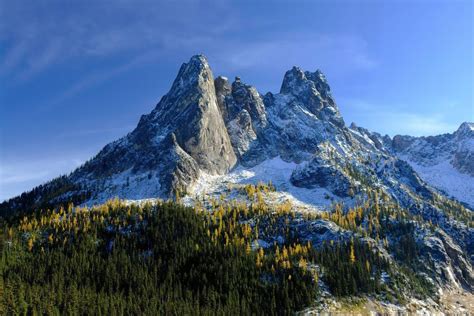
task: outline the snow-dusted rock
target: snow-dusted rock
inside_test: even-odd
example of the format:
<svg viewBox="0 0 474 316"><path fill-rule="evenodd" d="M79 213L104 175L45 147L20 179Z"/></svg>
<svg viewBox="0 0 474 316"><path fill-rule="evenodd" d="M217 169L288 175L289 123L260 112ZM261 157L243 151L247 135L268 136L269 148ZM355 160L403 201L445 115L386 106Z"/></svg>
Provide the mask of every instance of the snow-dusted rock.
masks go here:
<svg viewBox="0 0 474 316"><path fill-rule="evenodd" d="M314 221L309 221L303 222L296 226L296 231L301 240L310 241L313 246L318 247L324 244L324 243L329 244L332 242L346 241L350 239L352 235L350 232L343 230L333 222L325 220L318 220Z"/></svg>
<svg viewBox="0 0 474 316"><path fill-rule="evenodd" d="M426 267L434 270L432 275L436 277L437 281L440 285L447 284L451 287L455 288L459 288L463 287L471 291L474 290L474 273L470 263L463 254L463 250L455 243L451 237L441 230L437 230L435 234L426 234L422 240L421 254L428 263Z"/></svg>
<svg viewBox="0 0 474 316"><path fill-rule="evenodd" d="M160 191L154 193L159 196L165 196L171 193L176 188L184 189L194 183L201 171L211 174L223 174L230 170L235 164L237 160L218 103L213 75L205 57L200 55L191 58L189 62L182 65L176 78L170 90L160 101L156 107L150 114L142 116L136 129L119 141L109 144L95 157L72 175L75 180L84 183L97 182L98 179L104 179L105 183L98 190L105 190L104 186L119 174L130 169L133 175L142 173L157 172L160 178ZM127 192L138 190L128 186L123 188L124 194L128 196Z"/></svg>
<svg viewBox="0 0 474 316"><path fill-rule="evenodd" d="M218 95L223 94L221 91L225 91L225 96L222 102L223 113L225 113L225 120L228 132L235 152L240 163L247 166L253 166L263 161L268 157L261 141L264 137L264 130L267 126L267 122L265 106L261 97L255 88L249 85L242 83L240 78L237 77L230 88L220 89L216 87Z"/></svg>
<svg viewBox="0 0 474 316"><path fill-rule="evenodd" d="M450 196L474 208L474 123L463 122L455 133L424 137L419 137L396 135L391 139L388 135L382 136L377 133L372 132L357 126L353 123L350 128L352 133L359 141L371 144L378 149L409 163L421 179L430 185Z"/></svg>
<svg viewBox="0 0 474 316"><path fill-rule="evenodd" d="M354 195L354 190L350 176L341 167L342 160L340 155L331 147L327 146L320 146L316 155L307 163L303 167L295 169L291 176L291 180L292 184L298 187L306 187L310 188L317 187L326 188L339 197L346 197ZM332 149L334 150L331 154L330 150Z"/></svg>
<svg viewBox="0 0 474 316"><path fill-rule="evenodd" d="M457 199L474 207L474 124L465 122L453 133L427 137L395 136L393 139L391 148L394 154L407 161L419 173L422 178L433 186L443 191Z"/></svg>

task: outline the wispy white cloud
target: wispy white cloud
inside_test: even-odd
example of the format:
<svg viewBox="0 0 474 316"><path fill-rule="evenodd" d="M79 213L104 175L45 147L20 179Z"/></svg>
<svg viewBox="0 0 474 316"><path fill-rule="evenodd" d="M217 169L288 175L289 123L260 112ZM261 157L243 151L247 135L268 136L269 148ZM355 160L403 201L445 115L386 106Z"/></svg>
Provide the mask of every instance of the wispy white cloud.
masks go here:
<svg viewBox="0 0 474 316"><path fill-rule="evenodd" d="M31 161L2 161L0 165L0 201L16 196L59 175L68 173L82 164L83 160L75 158L64 158L60 159L51 159Z"/></svg>
<svg viewBox="0 0 474 316"><path fill-rule="evenodd" d="M361 100L356 100L344 99L339 102L342 111L346 119L353 121L358 125L369 129L373 131L392 136L399 134L418 136L424 136L435 135L454 132L459 126L446 120L449 116L444 113L435 112L427 113L417 113L404 110L395 110L407 108L402 106L389 106L382 104L376 104ZM449 106L445 108L449 111Z"/></svg>
<svg viewBox="0 0 474 316"><path fill-rule="evenodd" d="M345 71L362 70L368 70L377 67L378 61L369 52L367 42L361 38L353 35L343 34L334 34L328 35L323 33L302 31L296 37L294 34L286 36L285 34L279 36L275 38L268 38L248 43L242 43L241 48L230 52L225 56L235 68L261 67L274 67L279 64L292 65L298 65L304 67L313 67L316 65L321 65L334 68L344 69Z"/></svg>
<svg viewBox="0 0 474 316"><path fill-rule="evenodd" d="M49 101L43 108L45 110L49 110L61 104L69 98L74 96L87 89L102 83L108 80L137 66L154 60L157 56L154 52L148 52L138 56L127 62L101 72L95 72L88 75L80 79L64 91L59 94Z"/></svg>
<svg viewBox="0 0 474 316"><path fill-rule="evenodd" d="M56 138L64 139L71 138L89 136L100 134L112 134L116 135L118 134L120 135L132 131L135 126L136 125L124 125L126 126L114 127L88 129L74 130L70 132L64 132L60 134L57 135Z"/></svg>
<svg viewBox="0 0 474 316"><path fill-rule="evenodd" d="M225 3L218 6L213 6L213 10L197 1L176 2L122 2L96 1L85 4L78 2L68 4L67 11L62 2L45 4L40 2L30 2L27 7L19 2L3 0L0 4L0 41L4 46L4 62L0 63L0 75L7 76L16 80L27 80L48 68L78 58L91 57L89 58L111 57L126 52L139 55L148 50L165 49L185 43L191 44L200 38L210 38L229 29L234 22ZM213 15L222 16L222 22L214 24ZM200 36L190 36L191 32Z"/></svg>
<svg viewBox="0 0 474 316"><path fill-rule="evenodd" d="M40 50L33 60L33 58L28 58L27 62L27 66L21 71L17 74L16 78L21 81L27 80L36 74L47 68L58 59L58 57L61 52L61 47L62 43L58 41L49 43L41 52Z"/></svg>
<svg viewBox="0 0 474 316"><path fill-rule="evenodd" d="M369 70L377 66L377 61L368 54L367 43L358 37L340 34L332 36L320 34L308 34L302 33L297 37L288 38L284 36L255 40L244 42L235 38L224 39L217 44L211 34L203 34L192 36L187 38L173 37L173 34L166 34L160 37L161 43L160 48L153 49L137 55L129 61L103 71L91 73L82 78L48 102L46 109L53 108L68 99L91 87L95 86L138 66L158 59L171 51L193 51L193 53L201 53L212 52L210 58L217 63L219 68L229 71L240 71L247 68L254 68L263 71L274 71L277 64L280 68L278 75L282 76L284 71L295 65L308 69L319 67L325 67L332 68L331 73L335 73L336 69L345 71L364 70ZM221 27L223 32L232 27L234 22L224 23ZM197 47L202 51L196 51Z"/></svg>
<svg viewBox="0 0 474 316"><path fill-rule="evenodd" d="M0 64L0 75L12 77L8 79L25 81L55 65L72 62L78 58L111 58L123 53L138 56L148 51L174 52L183 51L196 51L212 55L213 59L226 66L222 68L237 70L257 66L262 69L281 63L304 66L325 65L329 68L351 70L370 69L377 66L377 61L369 52L367 43L362 38L349 34L328 34L320 33L316 30L300 29L295 24L285 32L272 33L267 21L252 21L251 23L225 0L211 6L201 1L171 2L135 2L121 1L112 3L97 1L86 6L75 3L66 11L62 5L46 5L34 2L28 7L9 2L0 2L0 16L3 20L0 29L0 40L6 44L4 62ZM251 36L254 28L262 30L260 36ZM244 38L238 35L242 31L250 34ZM91 74L96 77L107 75ZM301 65L301 61L306 61L306 65Z"/></svg>

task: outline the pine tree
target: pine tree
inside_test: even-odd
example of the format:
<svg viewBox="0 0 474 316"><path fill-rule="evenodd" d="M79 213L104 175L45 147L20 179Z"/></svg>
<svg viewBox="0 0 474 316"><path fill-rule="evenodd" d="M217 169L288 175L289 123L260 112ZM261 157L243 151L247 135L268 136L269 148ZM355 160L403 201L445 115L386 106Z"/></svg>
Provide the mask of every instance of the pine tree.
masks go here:
<svg viewBox="0 0 474 316"><path fill-rule="evenodd" d="M351 264L354 264L356 260L356 257L354 251L354 245L353 241L351 241L350 250L350 257L349 257Z"/></svg>
<svg viewBox="0 0 474 316"><path fill-rule="evenodd" d="M34 242L33 237L31 237L28 239L27 246L29 251L31 252L33 249Z"/></svg>

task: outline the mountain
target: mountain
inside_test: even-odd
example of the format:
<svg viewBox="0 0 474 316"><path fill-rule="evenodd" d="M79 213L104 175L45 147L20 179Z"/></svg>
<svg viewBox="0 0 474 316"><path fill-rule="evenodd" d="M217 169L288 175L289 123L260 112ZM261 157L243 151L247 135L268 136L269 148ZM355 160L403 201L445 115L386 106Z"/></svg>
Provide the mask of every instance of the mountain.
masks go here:
<svg viewBox="0 0 474 316"><path fill-rule="evenodd" d="M90 202L101 202L116 196L128 199L140 199L172 196L176 190L193 192L203 178L229 174L237 170L254 167L279 158L283 164L295 164L286 184L295 188L322 189L335 199L352 198L362 192L364 184L379 187L390 193L401 205L408 207L420 200L432 199L437 188L468 204L469 194L456 193L457 183L445 183L430 174L436 172L443 174L443 179L458 176L468 178L463 183L465 190L472 190L474 171L472 162L474 137L472 123L465 123L453 134L417 138L408 136L383 137L352 124L347 127L332 96L327 80L321 71L310 72L294 67L286 73L279 93L262 95L253 87L244 83L238 77L231 83L222 75L215 79L205 57L198 54L182 65L170 90L160 101L152 112L142 116L136 128L126 136L106 146L93 158L68 176L40 188L46 191L55 191L53 197L36 193L35 204L60 202L74 197ZM25 207L18 198L8 201L8 207Z"/></svg>
<svg viewBox="0 0 474 316"><path fill-rule="evenodd" d="M422 179L445 194L452 197L472 208L474 205L474 123L465 122L453 133L434 136L420 137L397 135L392 138L371 132L352 123L350 127L353 131L360 134L376 143L378 148L407 162L417 173Z"/></svg>
<svg viewBox="0 0 474 316"><path fill-rule="evenodd" d="M399 157L407 161L417 172L422 178L435 187L443 191L449 195L473 207L474 201L474 124L465 122L454 133L435 136L423 137L395 136L392 141L391 147L393 152Z"/></svg>
<svg viewBox="0 0 474 316"><path fill-rule="evenodd" d="M326 78L320 70L312 72L295 67L285 73L279 93L260 94L256 88L244 83L238 77L231 83L222 75L215 78L205 57L198 54L182 65L170 90L149 114L142 116L136 128L126 136L105 146L97 155L69 175L61 177L3 203L0 207L1 216L6 216L23 211L53 207L71 201L76 204L93 205L117 196L123 199L134 200L175 197L188 205L196 206L226 199L253 204L253 194L242 195L242 191L251 190L258 183L268 183L273 189L264 198L271 206L289 202L297 212L320 213L340 205L347 212L369 200L374 201L376 210L383 204L391 215L384 217L386 227L391 227L397 223L396 209L418 228L412 231L420 262L424 263L423 274L438 287L461 288L473 292L474 231L472 224L474 169L473 160L474 136L472 123L464 123L455 133L429 137L396 136L392 138L371 132L354 124L347 127L341 115ZM372 218L360 222L360 230L350 233L350 227L326 219L294 224L295 235L319 245L324 241L350 239L372 229ZM394 260L394 250L380 242L378 233L364 238ZM386 244L397 245L401 238L387 228ZM270 244L278 240L277 235L261 241ZM449 196L465 203L461 204Z"/></svg>
<svg viewBox="0 0 474 316"><path fill-rule="evenodd" d="M172 193L173 189L190 185L200 172L207 172L211 174L223 174L230 170L236 163L237 159L231 144L230 139L217 103L213 75L207 62L203 56L195 56L188 63L183 64L170 90L162 99L151 113L142 117L136 129L131 133L118 141L108 145L92 160L87 163L72 176L73 181L87 184L102 179L115 181L120 178L131 177L136 178L144 175L150 180L149 174L153 173L153 178L159 177L155 189L149 193L156 195Z"/></svg>

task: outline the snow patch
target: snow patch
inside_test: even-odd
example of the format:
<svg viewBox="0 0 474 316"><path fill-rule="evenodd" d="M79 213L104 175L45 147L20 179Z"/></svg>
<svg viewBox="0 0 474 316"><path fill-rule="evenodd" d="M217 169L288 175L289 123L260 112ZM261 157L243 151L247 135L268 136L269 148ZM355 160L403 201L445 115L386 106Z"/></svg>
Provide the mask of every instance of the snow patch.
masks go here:
<svg viewBox="0 0 474 316"><path fill-rule="evenodd" d="M135 174L129 169L104 181L103 183L98 184L101 188L98 194L86 203L85 204L89 206L102 203L108 200L112 197L116 197L133 202L152 201L163 197L162 195L159 174L151 172L144 174L143 173Z"/></svg>
<svg viewBox="0 0 474 316"><path fill-rule="evenodd" d="M443 161L438 164L430 166L423 166L412 161L405 159L413 168L418 173L422 179L430 184L434 187L445 192L460 201L468 204L472 207L474 207L474 178L466 174L460 172L453 167L449 161Z"/></svg>
<svg viewBox="0 0 474 316"><path fill-rule="evenodd" d="M190 191L190 195L184 200L191 205L193 199L205 197L212 197L217 198L228 189L229 184L235 184L239 185L254 184L261 182L267 183L271 181L276 188L276 192L269 192L266 202L278 204L288 201L299 211L319 211L328 207L336 197L326 189L322 188L309 189L296 187L291 184L290 179L292 172L300 165L293 162L287 162L278 157L267 160L256 166L251 168L238 167L226 175L210 175L202 172L196 183Z"/></svg>

